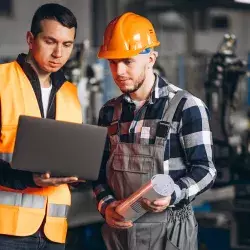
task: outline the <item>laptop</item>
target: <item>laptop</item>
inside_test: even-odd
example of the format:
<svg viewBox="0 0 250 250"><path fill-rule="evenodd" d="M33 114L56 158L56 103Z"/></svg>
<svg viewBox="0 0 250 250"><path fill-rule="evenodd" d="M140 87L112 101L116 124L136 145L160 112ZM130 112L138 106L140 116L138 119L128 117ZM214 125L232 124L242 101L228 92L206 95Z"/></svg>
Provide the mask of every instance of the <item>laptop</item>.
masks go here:
<svg viewBox="0 0 250 250"><path fill-rule="evenodd" d="M12 163L12 167L15 169L23 170L40 173L50 172L52 177L64 177L77 176L81 180L97 180L101 164L107 133L107 128L94 125L82 124L67 122L21 115L18 122L17 133L14 149Z"/></svg>

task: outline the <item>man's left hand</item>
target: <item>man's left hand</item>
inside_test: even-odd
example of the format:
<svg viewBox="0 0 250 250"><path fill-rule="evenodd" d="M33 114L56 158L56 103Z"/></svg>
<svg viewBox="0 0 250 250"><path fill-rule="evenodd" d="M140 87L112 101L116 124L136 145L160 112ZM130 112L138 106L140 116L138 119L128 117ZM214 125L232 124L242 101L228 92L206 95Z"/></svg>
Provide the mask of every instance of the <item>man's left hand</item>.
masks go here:
<svg viewBox="0 0 250 250"><path fill-rule="evenodd" d="M144 209L150 212L161 212L165 210L169 205L171 200L171 196L167 196L167 197L157 199L157 200L152 201L152 202L145 198L141 201L141 204Z"/></svg>

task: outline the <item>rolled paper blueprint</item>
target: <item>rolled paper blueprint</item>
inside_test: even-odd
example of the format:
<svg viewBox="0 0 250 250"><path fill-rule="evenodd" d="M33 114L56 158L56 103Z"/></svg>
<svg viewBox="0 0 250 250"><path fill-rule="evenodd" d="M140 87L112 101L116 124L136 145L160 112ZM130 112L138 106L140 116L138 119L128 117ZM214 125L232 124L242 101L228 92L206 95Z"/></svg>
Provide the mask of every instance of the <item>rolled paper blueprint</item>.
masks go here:
<svg viewBox="0 0 250 250"><path fill-rule="evenodd" d="M169 196L171 196L174 191L174 183L172 179L169 175L163 174L157 174L152 177L151 180L146 183L140 188L126 199L120 204L117 206L116 211L119 214L124 217L125 220L129 220L134 221L136 220L147 212L141 205L141 201L143 198L147 198L148 200L153 201L157 199Z"/></svg>

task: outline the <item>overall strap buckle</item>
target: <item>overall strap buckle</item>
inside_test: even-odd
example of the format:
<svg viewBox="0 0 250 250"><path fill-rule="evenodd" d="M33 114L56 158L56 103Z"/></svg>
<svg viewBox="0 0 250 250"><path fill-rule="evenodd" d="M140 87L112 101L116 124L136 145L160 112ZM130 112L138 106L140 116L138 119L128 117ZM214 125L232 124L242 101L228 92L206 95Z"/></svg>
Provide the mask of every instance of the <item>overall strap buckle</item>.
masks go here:
<svg viewBox="0 0 250 250"><path fill-rule="evenodd" d="M156 136L162 138L166 138L168 135L170 128L170 123L165 121L162 121L158 122L156 133Z"/></svg>
<svg viewBox="0 0 250 250"><path fill-rule="evenodd" d="M108 127L108 132L109 136L117 135L118 133L118 120L114 120L116 121L112 121L112 122Z"/></svg>

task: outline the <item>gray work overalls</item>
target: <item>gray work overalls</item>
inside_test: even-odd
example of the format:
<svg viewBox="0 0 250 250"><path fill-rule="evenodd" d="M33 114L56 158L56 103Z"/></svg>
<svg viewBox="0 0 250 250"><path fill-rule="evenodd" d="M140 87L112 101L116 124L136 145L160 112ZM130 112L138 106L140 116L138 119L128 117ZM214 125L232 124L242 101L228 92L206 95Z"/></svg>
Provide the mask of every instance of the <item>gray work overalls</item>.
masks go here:
<svg viewBox="0 0 250 250"><path fill-rule="evenodd" d="M156 131L156 137L155 144L149 145L134 143L126 143L120 142L119 135L120 128L119 123L121 112L121 107L116 107L113 117L112 129L109 128L109 131L113 131L113 135L109 132L111 144L111 153L107 165L107 178L109 186L113 192L116 199L121 200L127 197L134 192L146 182L155 174L164 173L163 167L165 146L166 146L166 140L170 138L169 131L174 114L181 99L189 93L182 91L178 91L166 107L161 120ZM188 205L181 208L168 208L164 211L160 213L154 213L148 212L136 221L132 227L128 229L119 229L113 228L106 224L103 225L102 231L104 240L108 250L197 250L197 223L191 206ZM117 125L116 134L113 127Z"/></svg>

